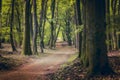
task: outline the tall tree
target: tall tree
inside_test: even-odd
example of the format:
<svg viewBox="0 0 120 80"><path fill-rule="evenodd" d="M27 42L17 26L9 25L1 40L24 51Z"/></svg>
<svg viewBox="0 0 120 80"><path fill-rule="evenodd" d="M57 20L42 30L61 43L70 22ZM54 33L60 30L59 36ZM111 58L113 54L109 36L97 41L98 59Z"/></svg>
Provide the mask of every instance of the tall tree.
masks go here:
<svg viewBox="0 0 120 80"><path fill-rule="evenodd" d="M113 23L111 35L112 37L112 50L117 50L117 37L116 33L117 31L115 25L116 24L115 21L116 23L115 17L117 10L117 1L119 0L111 0L111 6L113 18L112 17L113 21L112 25Z"/></svg>
<svg viewBox="0 0 120 80"><path fill-rule="evenodd" d="M51 24L50 22L51 26L51 35L50 44L50 48L53 48L54 46L54 30L55 32L54 24L54 20L53 22L55 9L55 4L56 0L51 0L51 15L52 13L51 20Z"/></svg>
<svg viewBox="0 0 120 80"><path fill-rule="evenodd" d="M39 30L40 40L40 44L41 52L43 53L44 52L43 47L44 49L44 31L45 27L44 29L45 25L46 19L47 5L48 0L42 0L41 5L40 19Z"/></svg>
<svg viewBox="0 0 120 80"><path fill-rule="evenodd" d="M44 40L45 32L46 19L46 17L48 5L47 2L48 4L48 0L45 0L44 11L43 19L42 32L41 45L42 43L43 48L45 48Z"/></svg>
<svg viewBox="0 0 120 80"><path fill-rule="evenodd" d="M82 24L81 17L81 14L80 5L81 7L80 3L81 5L80 0L76 0L76 9L75 7L76 11L76 29L77 29L81 28L77 26L83 25ZM76 45L79 45L77 46L79 51L79 56L77 57L80 57L81 53L82 39L82 31L78 32L77 31L76 38Z"/></svg>
<svg viewBox="0 0 120 80"><path fill-rule="evenodd" d="M37 7L36 0L33 0L33 15L34 21L34 25L33 38L33 53L36 54L37 52L37 31L38 33L37 29L38 31L38 26L37 13Z"/></svg>
<svg viewBox="0 0 120 80"><path fill-rule="evenodd" d="M70 14L71 16L69 8L66 12L66 16L65 23L66 24L65 27L65 31L68 44L70 47L72 45L71 32L72 31L71 28L70 24L71 26L70 20L71 22L71 18Z"/></svg>
<svg viewBox="0 0 120 80"><path fill-rule="evenodd" d="M25 26L24 31L23 44L23 52L22 53L26 55L32 55L32 53L30 41L30 16L29 16L31 11L30 8L30 0L26 0L25 3Z"/></svg>
<svg viewBox="0 0 120 80"><path fill-rule="evenodd" d="M0 29L2 26L2 0L0 0ZM2 40L1 33L0 31L0 48L2 48L2 45L1 42L2 44L1 40L2 42L1 38Z"/></svg>
<svg viewBox="0 0 120 80"><path fill-rule="evenodd" d="M118 11L118 15L120 15L120 0L119 0ZM120 33L119 35L118 46L120 49ZM119 30L120 32L120 29Z"/></svg>
<svg viewBox="0 0 120 80"><path fill-rule="evenodd" d="M15 44L14 46L13 33L14 21L14 10L15 4L15 0L11 0L12 6L11 5L12 9L11 12L11 16L10 20L11 18L10 23L10 40L13 52L14 51L16 51Z"/></svg>
<svg viewBox="0 0 120 80"><path fill-rule="evenodd" d="M90 0L92 1L87 0L87 2L86 0L84 5L83 3L84 6L86 4L86 25L87 23L86 28L86 43L87 47L86 45L87 54L89 62L88 71L88 76L99 74L111 74L109 73L113 72L109 64L107 54L107 49L105 41L106 40L106 36L105 32L106 30L105 15L105 0ZM84 0L81 1L84 2L85 1Z"/></svg>
<svg viewBox="0 0 120 80"><path fill-rule="evenodd" d="M16 11L17 23L17 27L16 27L18 34L19 41L17 42L19 42L18 46L20 47L22 44L22 36L21 38L22 34L21 35L22 31L22 27L21 22L22 24L21 17L22 17L20 11L21 13L21 9L19 9L20 7L19 2L16 1L16 5L18 6L15 7Z"/></svg>
<svg viewBox="0 0 120 80"><path fill-rule="evenodd" d="M110 0L106 0L106 17L107 27L106 31L107 29L106 34L107 32L107 44L108 42L107 46L107 50L110 51L112 49L111 45L112 45L111 41L110 28Z"/></svg>

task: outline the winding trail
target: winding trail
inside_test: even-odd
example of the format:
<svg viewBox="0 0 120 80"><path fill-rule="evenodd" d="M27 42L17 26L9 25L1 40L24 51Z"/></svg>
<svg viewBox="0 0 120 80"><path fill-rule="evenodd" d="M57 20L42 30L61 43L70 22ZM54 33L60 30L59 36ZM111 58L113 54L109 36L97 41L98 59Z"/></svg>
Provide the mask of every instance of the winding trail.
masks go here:
<svg viewBox="0 0 120 80"><path fill-rule="evenodd" d="M70 47L60 47L62 48L58 48L57 50L52 50L50 51L50 55L45 56L40 58L34 59L34 58L27 63L16 69L11 71L4 72L0 72L0 80L49 80L47 76L46 75L53 73L59 69L61 67L59 66L67 62L70 57L71 56L75 54L75 49Z"/></svg>

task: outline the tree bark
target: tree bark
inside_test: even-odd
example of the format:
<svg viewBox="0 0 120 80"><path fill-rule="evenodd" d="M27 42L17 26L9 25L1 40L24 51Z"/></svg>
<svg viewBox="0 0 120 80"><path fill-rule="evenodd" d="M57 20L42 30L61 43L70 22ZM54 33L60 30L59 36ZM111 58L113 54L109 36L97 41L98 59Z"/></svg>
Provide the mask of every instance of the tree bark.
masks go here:
<svg viewBox="0 0 120 80"><path fill-rule="evenodd" d="M37 34L38 30L37 32L38 28L37 13L37 7L36 0L33 0L33 15L34 21L34 25L33 38L33 53L36 54L37 52Z"/></svg>
<svg viewBox="0 0 120 80"><path fill-rule="evenodd" d="M13 33L14 21L14 10L15 4L15 0L13 0L11 1L12 5L11 7L12 7L11 13L11 17L10 28L10 39L12 50L13 51L17 51L15 47L14 41L13 38Z"/></svg>
<svg viewBox="0 0 120 80"><path fill-rule="evenodd" d="M119 0L118 11L118 15L120 15L120 0ZM120 33L118 37L119 38L118 41L118 46L120 50ZM119 30L120 32L120 29Z"/></svg>
<svg viewBox="0 0 120 80"><path fill-rule="evenodd" d="M22 37L20 36L22 36L21 32L22 34L21 22L21 17L20 19L21 13L20 15L19 7L16 6L16 10L17 14L18 25L17 29L19 38L19 48L22 44ZM18 4L18 3L17 2L17 4Z"/></svg>
<svg viewBox="0 0 120 80"><path fill-rule="evenodd" d="M83 22L84 26L82 34L82 42L81 55L80 60L84 67L88 67L89 64L87 52L87 45L86 41L87 42L86 37L87 35L86 34L87 30L86 32L86 24L87 26L86 22L86 18L87 20L86 15L86 3L82 0L83 8L82 6L82 10L83 14L82 12L83 16Z"/></svg>
<svg viewBox="0 0 120 80"><path fill-rule="evenodd" d="M43 32L43 25L44 13L45 0L42 0L41 6L40 19L39 32L40 39L40 43L41 53L44 53L43 46L43 42L44 44L43 39L43 35L41 34L45 34L41 32Z"/></svg>
<svg viewBox="0 0 120 80"><path fill-rule="evenodd" d="M107 32L106 36L107 34L107 51L108 51L112 50L111 41L112 40L111 37L110 33L111 35L110 28L110 24L111 26L110 21L110 0L106 0L106 23L107 21L106 25L107 23L106 29L107 27L106 31L107 29L106 34Z"/></svg>
<svg viewBox="0 0 120 80"><path fill-rule="evenodd" d="M67 9L66 14L65 25L66 23L65 30L66 36L68 45L71 46L72 46L71 33L71 32L70 19L71 21L70 16L71 18L70 13L70 11L68 10Z"/></svg>
<svg viewBox="0 0 120 80"><path fill-rule="evenodd" d="M86 25L87 23L86 28L86 39L87 43L86 41L87 47L86 45L87 54L89 62L88 71L88 75L89 77L93 75L100 74L111 74L109 73L113 72L109 64L107 54L107 49L105 41L106 41L106 36L105 32L106 30L105 15L105 0L96 0L88 1L88 0L84 3L86 3Z"/></svg>
<svg viewBox="0 0 120 80"><path fill-rule="evenodd" d="M2 11L2 0L0 0L0 29L2 26L2 13L1 15ZM2 36L1 38L2 34L0 31L0 48L2 48Z"/></svg>
<svg viewBox="0 0 120 80"><path fill-rule="evenodd" d="M77 29L81 28L77 26L83 25L82 24L81 17L81 14L80 5L81 7L80 3L81 5L80 0L76 0L76 20L77 18L76 23L76 29ZM77 57L80 57L81 53L82 39L82 31L80 32L78 32L76 36L77 38L76 37L77 41L76 39L76 45L79 45L77 46L79 51L79 56Z"/></svg>
<svg viewBox="0 0 120 80"><path fill-rule="evenodd" d="M30 0L26 0L25 3L25 26L24 31L23 44L23 52L22 53L26 55L32 55L32 53L30 41L30 16L29 16L31 11L30 10Z"/></svg>
<svg viewBox="0 0 120 80"><path fill-rule="evenodd" d="M116 31L117 33L116 28L117 27L112 26L112 31L111 35L112 37L112 41L113 49L111 50L117 50L117 38ZM111 0L111 5L113 18L113 25L115 25L115 17L117 10L117 0Z"/></svg>
<svg viewBox="0 0 120 80"><path fill-rule="evenodd" d="M54 29L55 31L54 26L54 21L53 23L55 9L55 4L56 0L51 0L51 15L52 13L51 20L51 24L50 22L51 26L51 37L50 44L50 48L53 48L54 46Z"/></svg>

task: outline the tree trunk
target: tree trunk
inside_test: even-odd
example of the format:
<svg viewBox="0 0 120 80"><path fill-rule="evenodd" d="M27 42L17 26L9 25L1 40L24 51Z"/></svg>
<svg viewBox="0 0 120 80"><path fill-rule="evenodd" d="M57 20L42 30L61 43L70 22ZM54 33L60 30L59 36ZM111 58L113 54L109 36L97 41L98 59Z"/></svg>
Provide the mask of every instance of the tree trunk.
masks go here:
<svg viewBox="0 0 120 80"><path fill-rule="evenodd" d="M71 34L70 21L69 16L70 18L69 14L70 15L67 11L66 13L67 19L65 20L66 26L65 31L67 39L68 45L71 46L72 46Z"/></svg>
<svg viewBox="0 0 120 80"><path fill-rule="evenodd" d="M63 32L62 30L62 35L63 41L66 41L65 34L64 30Z"/></svg>
<svg viewBox="0 0 120 80"><path fill-rule="evenodd" d="M106 30L105 15L105 0L94 0L90 1L86 1L86 25L87 23L86 28L86 39L87 43L86 41L87 46L86 47L88 59L89 60L89 64L88 69L89 69L88 74L89 78L91 75L102 74L109 74L113 71L112 70L109 65L107 54L107 49L105 41L106 41L106 36L105 32Z"/></svg>
<svg viewBox="0 0 120 80"><path fill-rule="evenodd" d="M33 0L33 11L34 9L33 14L34 22L34 26L33 37L33 53L36 54L37 52L37 31L38 33L37 29L38 31L38 27L37 14L37 7L36 0Z"/></svg>
<svg viewBox="0 0 120 80"><path fill-rule="evenodd" d="M32 55L31 47L30 40L30 16L29 16L31 11L30 10L30 0L26 0L25 5L25 26L24 31L23 44L23 52L22 53L26 55Z"/></svg>
<svg viewBox="0 0 120 80"><path fill-rule="evenodd" d="M19 7L16 7L17 17L18 23L17 32L18 30L19 42L19 48L22 44L22 37L20 36L22 36L21 32L22 33L21 23L20 14L21 16L19 9Z"/></svg>
<svg viewBox="0 0 120 80"><path fill-rule="evenodd" d="M113 50L117 50L117 38L116 31L117 33L116 28L115 26L114 26L112 26L112 40L113 46ZM111 0L111 5L113 17L113 25L115 25L115 17L117 10L116 11L117 7L117 0Z"/></svg>
<svg viewBox="0 0 120 80"><path fill-rule="evenodd" d="M119 33L118 40L118 46L120 50L120 35ZM118 15L120 15L120 0L119 0L118 11ZM120 29L119 30L120 32Z"/></svg>
<svg viewBox="0 0 120 80"><path fill-rule="evenodd" d="M14 21L14 10L15 0L13 0L11 1L12 5L11 16L10 29L10 39L12 50L13 51L17 51L15 47L13 37L13 33Z"/></svg>
<svg viewBox="0 0 120 80"><path fill-rule="evenodd" d="M43 25L44 13L45 0L42 0L41 6L40 19L39 32L40 39L40 43L41 53L43 53L44 52L43 47L43 34L42 36L43 32L42 34L43 30Z"/></svg>
<svg viewBox="0 0 120 80"><path fill-rule="evenodd" d="M82 42L81 55L80 60L84 67L88 67L89 63L88 58L86 47L87 47L87 43L85 42L87 42L86 37L86 31L87 33L86 28L86 3L82 1L83 5L82 9L83 15L83 22L84 26L82 34Z"/></svg>
<svg viewBox="0 0 120 80"><path fill-rule="evenodd" d="M76 20L77 18L76 23L76 27L77 25L76 29L81 28L79 27L78 26L82 25L81 16L81 12L80 8L81 4L80 6L80 0L76 0ZM82 40L82 31L80 32L78 32L76 36L77 37L76 44L77 46L78 44L79 56L77 57L80 57L81 53Z"/></svg>
<svg viewBox="0 0 120 80"><path fill-rule="evenodd" d="M60 27L59 25L58 30L55 37L54 46L56 47L55 43L56 43L60 30L61 26Z"/></svg>
<svg viewBox="0 0 120 80"><path fill-rule="evenodd" d="M1 15L2 11L2 0L0 0L0 29L2 26L2 13ZM0 31L0 48L2 48L2 36L1 38L2 34Z"/></svg>
<svg viewBox="0 0 120 80"><path fill-rule="evenodd" d="M44 10L42 11L44 11L43 20L42 30L41 37L41 43L43 48L45 48L44 39L45 33L44 35L45 31L46 20L47 8L48 8L47 4L48 0L45 0Z"/></svg>
<svg viewBox="0 0 120 80"><path fill-rule="evenodd" d="M54 21L53 23L55 9L55 4L56 0L51 0L51 14L52 12L51 20L52 18L50 25L51 23L51 37L50 44L50 48L53 48L54 46L54 29L55 31L54 26Z"/></svg>
<svg viewBox="0 0 120 80"><path fill-rule="evenodd" d="M110 0L106 0L106 17L107 27L106 25L107 29L106 28L107 32L106 30L107 35L106 33L107 37L107 51L108 51L112 50L111 43L111 37L110 32L111 34L110 29L110 24L111 26L110 21Z"/></svg>

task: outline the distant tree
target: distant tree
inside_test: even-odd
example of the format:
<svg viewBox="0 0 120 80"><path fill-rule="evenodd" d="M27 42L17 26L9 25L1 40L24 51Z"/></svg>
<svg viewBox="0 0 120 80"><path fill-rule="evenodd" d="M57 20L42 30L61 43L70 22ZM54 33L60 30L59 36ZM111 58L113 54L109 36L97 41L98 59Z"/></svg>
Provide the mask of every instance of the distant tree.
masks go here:
<svg viewBox="0 0 120 80"><path fill-rule="evenodd" d="M18 1L16 1L15 4L16 4L15 9L16 13L15 18L16 22L15 20L16 26L16 28L18 36L18 44L17 42L18 47L21 47L22 43L22 38L23 40L22 35L22 19L23 15L21 14L22 12L23 7L21 7L22 2Z"/></svg>
<svg viewBox="0 0 120 80"><path fill-rule="evenodd" d="M10 40L12 48L13 51L17 51L14 43L13 34L14 21L14 14L15 4L15 0L11 0L12 5L10 6L12 7L11 12L10 25Z"/></svg>
<svg viewBox="0 0 120 80"><path fill-rule="evenodd" d="M71 28L72 30L71 25L70 21L71 21L70 11L69 8L66 12L66 16L65 23L66 27L65 25L65 32L68 44L70 47L72 45L72 41L71 32L72 31Z"/></svg>
<svg viewBox="0 0 120 80"><path fill-rule="evenodd" d="M51 35L50 44L50 48L53 48L54 46L54 38L55 40L54 35L55 28L54 25L54 20L53 22L54 17L55 13L54 15L55 9L56 0L51 0L51 8L50 6L51 10L51 16L52 14L51 19L51 24L50 22L51 26Z"/></svg>
<svg viewBox="0 0 120 80"><path fill-rule="evenodd" d="M112 41L112 50L117 50L117 35L116 34L117 30L115 26L116 19L115 18L117 11L117 1L119 0L111 0L111 4L112 14L113 15L112 20L113 20L112 24L113 24L111 33Z"/></svg>
<svg viewBox="0 0 120 80"><path fill-rule="evenodd" d="M43 47L44 49L44 34L45 26L46 18L47 8L47 4L48 0L42 0L41 5L40 18L39 22L40 20L39 28L39 32L40 40L40 44L41 52L43 53L44 52Z"/></svg>
<svg viewBox="0 0 120 80"><path fill-rule="evenodd" d="M23 52L22 53L26 55L32 55L32 53L30 41L30 16L29 16L31 11L30 10L30 0L26 0L25 3L25 26L24 31L23 44Z"/></svg>

